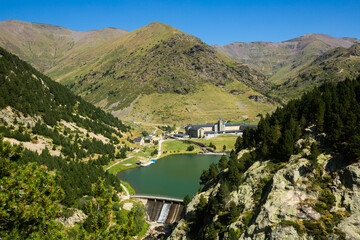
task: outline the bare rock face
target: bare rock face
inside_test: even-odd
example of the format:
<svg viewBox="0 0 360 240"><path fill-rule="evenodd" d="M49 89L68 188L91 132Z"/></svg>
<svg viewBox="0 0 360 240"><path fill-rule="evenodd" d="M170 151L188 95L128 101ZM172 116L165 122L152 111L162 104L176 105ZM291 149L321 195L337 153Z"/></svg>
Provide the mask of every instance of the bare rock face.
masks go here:
<svg viewBox="0 0 360 240"><path fill-rule="evenodd" d="M178 223L177 227L176 227L168 238L170 240L175 240L179 239L186 240L187 238L187 234L186 230L187 228L187 224L185 220L183 219L181 219Z"/></svg>
<svg viewBox="0 0 360 240"><path fill-rule="evenodd" d="M241 239L265 239L268 234L276 230L275 236L283 234L288 231L292 231L291 228L283 228L287 231L277 225L286 220L292 221L300 219L316 219L320 218L320 214L302 203L308 199L313 200L317 197L306 192L306 186L301 183L307 180L304 176L306 172L305 170L308 163L307 159L299 158L295 158L283 168L278 171L273 177L271 187L268 191L267 196L258 208L258 213L246 231L241 235ZM295 230L295 234L292 234L293 239L298 239Z"/></svg>
<svg viewBox="0 0 360 240"><path fill-rule="evenodd" d="M76 223L79 223L84 221L87 217L86 213L85 215L81 210L76 209L71 217L67 218L63 217L59 218L59 223L60 221L63 225L71 227L74 227Z"/></svg>
<svg viewBox="0 0 360 240"><path fill-rule="evenodd" d="M305 239L299 237L296 231L293 227L284 227L278 226L272 231L270 236L269 239L272 240L277 240L281 239L286 240L294 240Z"/></svg>
<svg viewBox="0 0 360 240"><path fill-rule="evenodd" d="M339 225L339 226L346 234L346 239L360 239L360 213L358 212L349 217L349 218L344 219Z"/></svg>
<svg viewBox="0 0 360 240"><path fill-rule="evenodd" d="M346 167L340 174L340 181L343 183L344 187L340 189L336 189L337 195L342 197L342 203L345 208L346 209L351 212L351 216L342 220L339 225L339 229L340 227L346 235L346 239L360 239L360 163L356 163Z"/></svg>

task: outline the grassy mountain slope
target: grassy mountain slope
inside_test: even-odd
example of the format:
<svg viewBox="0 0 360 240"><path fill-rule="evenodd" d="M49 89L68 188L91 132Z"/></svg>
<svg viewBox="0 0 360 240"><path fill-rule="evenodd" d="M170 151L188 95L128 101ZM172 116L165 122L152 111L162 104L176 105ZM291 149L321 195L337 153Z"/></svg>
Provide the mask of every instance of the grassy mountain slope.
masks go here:
<svg viewBox="0 0 360 240"><path fill-rule="evenodd" d="M15 20L8 20L0 22L0 46L24 60L30 63L36 68L46 74L48 70L61 62L71 58L73 52L80 52L97 46L102 43L126 33L126 31L121 29L109 28L93 31L80 32L53 25L38 23L32 23Z"/></svg>
<svg viewBox="0 0 360 240"><path fill-rule="evenodd" d="M253 90L241 83L237 82L226 86L225 88L220 88L208 83L199 85L197 90L186 95L169 93L162 93L164 94L155 93L144 95L135 100L133 106L122 110L112 111L113 115L125 120L141 122L145 121L159 123L165 122L166 123L186 124L190 122L194 123L215 122L221 117L224 119L231 120L249 119L250 122L256 122L260 119L256 116L260 113L264 115L276 108L269 102L257 102L249 99L250 96L261 96L257 92ZM245 92L239 95L228 93L234 89L241 89Z"/></svg>
<svg viewBox="0 0 360 240"><path fill-rule="evenodd" d="M156 22L112 40L101 46L74 56L71 61L51 69L50 76L68 86L76 93L82 96L87 100L105 109L116 111L129 107L132 103L136 105L136 99L143 102L152 93L151 97L160 96L159 101L166 95L170 99L182 99L182 96L190 97L193 93L202 91L204 100L199 103L205 103L208 95L203 85L210 84L220 89L228 89L228 85L236 88L225 93L227 100L233 98L232 90L243 93L250 91L258 95L262 95L253 90L264 91L269 88L264 76L244 65L229 59L216 52L209 46L196 37L184 33L168 25ZM186 100L180 101L180 108L173 108L169 117L175 119L179 116L177 111L185 111ZM260 112L271 109L271 105L267 102L257 104ZM153 116L153 110L159 107L156 105L151 105L149 114ZM141 116L144 112L140 111L132 114ZM191 120L189 113L184 119ZM231 107L235 106L238 102L232 102ZM232 115L232 119L237 118L238 114ZM212 110L223 111L218 108ZM146 117L141 120L147 121Z"/></svg>
<svg viewBox="0 0 360 240"><path fill-rule="evenodd" d="M229 57L235 60L243 63L255 68L269 77L271 81L278 84L284 82L292 73L297 72L316 58L329 50L339 47L348 48L354 44L360 42L360 40L352 38L338 38L323 34L306 34L306 35L293 39L279 43L263 42L257 42L247 43L237 42L221 46L215 45L215 49Z"/></svg>
<svg viewBox="0 0 360 240"><path fill-rule="evenodd" d="M311 90L315 86L323 82L331 80L332 81L337 82L345 80L346 78L353 79L360 73L360 44L354 44L353 46L347 49L342 47L334 49L328 51L311 62L306 66L291 74L284 83L275 87L270 91L270 95L277 96L281 98L289 100L289 99L298 97L303 92Z"/></svg>
<svg viewBox="0 0 360 240"><path fill-rule="evenodd" d="M114 29L104 29L96 31L79 32L56 26L22 22L14 20L9 20L0 23L0 45L28 61L34 66L54 79L68 86L77 94L83 97L90 102L106 110L110 110L123 119L172 123L178 118L185 122L195 119L201 122L208 121L205 115L211 115L211 120L225 114L226 109L232 109L229 119L238 120L240 115L255 117L257 113L270 111L273 107L268 101L254 102L248 98L251 94L263 97L259 92L264 92L269 89L269 85L262 74L244 65L230 59L215 51L196 37L186 34L166 24L155 22L129 33L124 34L124 30ZM218 100L224 102L225 106L219 102L211 109L197 108L199 117L193 117L187 109L187 102L183 99L196 95L190 102L201 105L206 104L208 93L219 93L223 93ZM151 102L164 103L170 98L170 102L176 102L176 106L167 107L171 114L167 113L168 121L163 115L159 116L154 115L159 105L151 105L143 113L144 103L150 98ZM236 107L255 105L255 110L247 107ZM131 108L138 103L141 104L136 108ZM135 110L141 108L141 113Z"/></svg>

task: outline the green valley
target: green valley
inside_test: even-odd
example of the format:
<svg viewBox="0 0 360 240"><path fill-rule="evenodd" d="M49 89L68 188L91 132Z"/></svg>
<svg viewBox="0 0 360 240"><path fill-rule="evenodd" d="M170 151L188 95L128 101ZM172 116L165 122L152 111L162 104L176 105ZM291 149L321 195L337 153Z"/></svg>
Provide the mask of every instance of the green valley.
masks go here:
<svg viewBox="0 0 360 240"><path fill-rule="evenodd" d="M309 34L282 42L237 42L221 46L209 45L198 38L166 24L156 21L129 32L114 27L90 31L77 31L54 25L8 20L0 22L0 239L214 239L285 239L292 235L297 239L357 239L360 235L358 228L360 185L360 39L343 38L320 34Z"/></svg>
<svg viewBox="0 0 360 240"><path fill-rule="evenodd" d="M216 119L221 115L225 115L232 120L237 120L243 116L248 116L255 122L257 114L271 111L275 107L271 101L255 102L249 99L249 95L257 95L266 98L261 94L270 89L270 85L262 74L242 64L236 62L218 53L214 49L195 37L182 32L166 24L155 22L131 32L117 37L110 37L105 34L102 39L91 46L86 45L72 48L65 54L56 60L53 65L43 69L50 77L69 87L72 91L81 96L86 100L105 110L110 111L116 116L122 119L146 122L167 123L197 121L205 121ZM27 58L22 53L23 58L28 60L35 66L41 66L40 58ZM0 42L8 50L14 52L18 48L8 44ZM51 26L47 26L42 30L46 36L50 33ZM27 24L7 21L1 24L23 25ZM70 31L65 29L53 26L59 32ZM28 31L38 33L33 29L39 25L34 24ZM25 44L28 40L19 38L18 43ZM169 103L166 109L160 109L162 104ZM219 99L209 97L215 93ZM90 36L86 41L93 42ZM102 34L96 30L96 34ZM1 42L11 41L8 39ZM41 42L45 45L50 43Z"/></svg>

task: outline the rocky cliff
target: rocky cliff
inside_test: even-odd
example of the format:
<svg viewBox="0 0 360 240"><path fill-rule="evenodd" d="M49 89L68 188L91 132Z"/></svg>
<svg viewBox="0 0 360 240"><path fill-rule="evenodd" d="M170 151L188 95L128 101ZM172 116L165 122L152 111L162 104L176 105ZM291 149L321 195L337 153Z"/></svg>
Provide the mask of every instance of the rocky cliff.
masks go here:
<svg viewBox="0 0 360 240"><path fill-rule="evenodd" d="M302 150L296 155L292 155L287 163L281 162L277 163L273 160L257 161L244 173L244 179L237 189L233 189L226 198L224 210L218 214L205 216L207 224L200 229L194 229L200 209L204 203L209 205L211 198L218 195L221 184L224 184L219 173L220 180L218 184L196 195L187 207L184 219L180 221L168 239L196 239L198 234L207 239L354 239L360 239L360 162L349 165L338 166L340 155L335 156L324 153L320 154L315 161L309 160L311 143L315 141L312 137L305 140L301 139L297 143ZM232 218L228 216L236 214Z"/></svg>

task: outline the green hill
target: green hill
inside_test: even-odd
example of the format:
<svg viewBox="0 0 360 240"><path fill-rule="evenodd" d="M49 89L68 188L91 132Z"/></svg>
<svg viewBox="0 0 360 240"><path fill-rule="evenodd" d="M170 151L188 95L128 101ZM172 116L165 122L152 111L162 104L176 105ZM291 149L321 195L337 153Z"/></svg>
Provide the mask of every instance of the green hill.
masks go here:
<svg viewBox="0 0 360 240"><path fill-rule="evenodd" d="M104 166L115 159L115 154L121 157L130 149L124 136L131 129L109 113L103 111L75 95L64 86L50 79L16 56L0 48L0 183L2 187L0 193L0 239L92 239L97 238L106 239L134 237L147 229L144 218L144 207L136 202L132 211L121 210L118 194L123 191L118 178L104 170ZM66 223L70 217L76 217L74 224Z"/></svg>
<svg viewBox="0 0 360 240"><path fill-rule="evenodd" d="M206 121L217 119L222 114L226 114L226 108L233 109L230 119L239 119L239 111L244 115L250 115L252 119L260 112L270 111L273 107L269 102L255 103L248 98L250 94L261 95L258 91L264 91L269 88L264 76L246 66L231 60L217 53L209 46L196 37L184 33L166 24L155 22L110 41L100 47L86 52L86 54L75 56L71 63L59 65L57 69L52 69L51 76L68 86L76 93L92 103L112 111L116 116L131 120L172 123L177 120L184 123L195 120ZM218 101L211 109L199 108L195 110L198 114L203 115L204 119L195 116L188 110L194 107L190 104L204 105L209 101L213 101L207 97L213 92L223 92ZM253 109L237 107L236 104L249 105L257 105ZM168 104L166 109L159 108L159 104L150 104L154 102ZM156 114L159 110L168 112L165 114ZM212 115L209 120L206 115Z"/></svg>
<svg viewBox="0 0 360 240"><path fill-rule="evenodd" d="M0 22L0 44L6 49L17 54L57 81L71 88L74 92L90 102L106 110L123 119L134 121L165 123L172 123L177 122L188 123L192 121L202 122L216 120L221 115L228 115L229 120L239 120L245 116L256 122L257 114L271 111L274 107L260 92L268 91L270 85L262 74L242 64L236 62L218 53L199 39L195 37L182 32L166 24L155 22L129 33L116 29L105 29L92 32L78 32L51 25L26 23L13 20ZM216 98L208 98L210 94L218 94L217 102L208 107L193 107L206 105L208 101L213 102ZM252 95L259 96L266 101L257 102L248 99ZM162 105L167 102L170 104L164 109L159 109L159 104ZM16 29L10 34L10 29Z"/></svg>

